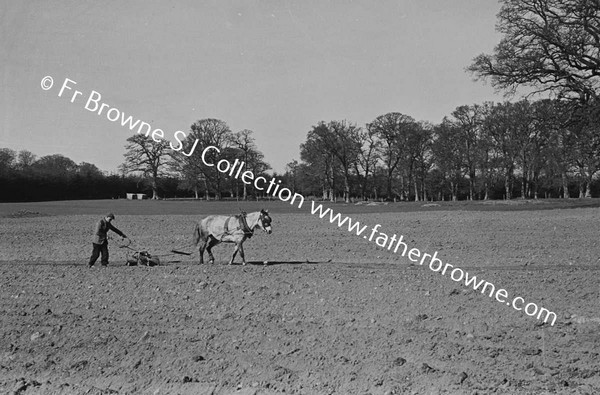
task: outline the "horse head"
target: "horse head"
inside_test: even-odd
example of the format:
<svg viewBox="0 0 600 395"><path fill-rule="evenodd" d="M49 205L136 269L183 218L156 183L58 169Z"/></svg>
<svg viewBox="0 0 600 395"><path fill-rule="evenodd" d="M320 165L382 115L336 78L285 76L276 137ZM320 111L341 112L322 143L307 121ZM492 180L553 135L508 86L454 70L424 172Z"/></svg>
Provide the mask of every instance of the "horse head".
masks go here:
<svg viewBox="0 0 600 395"><path fill-rule="evenodd" d="M272 234L272 229L271 224L272 220L268 212L268 210L261 210L259 214L258 223L257 223L259 227L260 228L268 234Z"/></svg>

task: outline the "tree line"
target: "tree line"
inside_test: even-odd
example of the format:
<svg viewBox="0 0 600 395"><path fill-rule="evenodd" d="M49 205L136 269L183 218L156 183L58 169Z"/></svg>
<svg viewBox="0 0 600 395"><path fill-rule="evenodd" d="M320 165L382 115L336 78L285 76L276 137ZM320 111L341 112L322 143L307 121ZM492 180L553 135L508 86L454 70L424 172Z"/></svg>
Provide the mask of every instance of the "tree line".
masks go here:
<svg viewBox="0 0 600 395"><path fill-rule="evenodd" d="M124 197L127 192L145 192L145 181L138 176L103 172L96 165L86 162L76 163L71 159L60 154L56 154L39 157L27 150L22 150L18 152L8 148L0 148L0 202L66 200L75 199L106 199ZM177 192L177 180L166 178L160 181L159 192L174 196Z"/></svg>
<svg viewBox="0 0 600 395"><path fill-rule="evenodd" d="M396 112L384 114L362 127L346 121L320 122L309 131L305 142L301 145L300 162L292 161L287 166L285 175L289 183L305 195L314 195L326 200L381 199L407 201L475 199L498 199L552 197L591 197L594 185L594 177L600 169L600 134L598 130L599 111L595 106L574 106L572 102L554 100L522 101L512 103L486 103L458 107L438 125L416 120L408 115Z"/></svg>
<svg viewBox="0 0 600 395"><path fill-rule="evenodd" d="M600 169L600 112L598 107L567 100L544 100L478 104L458 107L439 124L417 121L409 115L396 112L381 115L362 127L347 121L320 122L311 128L300 148L300 161L294 160L287 164L285 172L273 174L295 193L331 201L381 199L400 201L473 200L552 197L591 197L597 194L598 186L595 177ZM210 164L226 158L231 164L237 159L256 176L271 177L267 172L271 169L257 145L251 130L244 129L234 134L223 120L207 118L192 124L181 152L172 150L169 143L143 134L136 134L127 139L123 163L118 174L106 174L92 164L84 162L79 164L59 154L38 157L26 150L18 152L5 148L0 150L0 201L19 201L106 198L124 197L127 192L144 192L153 198L193 197L197 199L216 199L233 198L244 200L265 197L264 192L223 173L214 166L206 166L201 157L204 146L216 146L220 152L210 150L205 158Z"/></svg>
<svg viewBox="0 0 600 395"><path fill-rule="evenodd" d="M71 159L59 154L43 156L39 158L30 151L24 150L18 152L3 147L0 151L0 201L27 201L50 200L79 199L97 197L108 198L112 192L118 194L118 190L112 189L116 182L108 183L106 177L95 165L84 162L77 164Z"/></svg>
<svg viewBox="0 0 600 395"><path fill-rule="evenodd" d="M120 169L125 174L135 174L146 180L153 199L159 198L159 182L165 177L171 177L178 180L178 190L197 199L213 199L234 198L246 200L251 197L256 198L265 194L239 180L228 176L217 169L217 165L208 166L203 162L215 163L223 159L233 162L237 160L243 163L242 171L250 171L256 176L266 176L271 167L264 159L264 155L258 148L251 130L245 129L234 133L223 120L208 118L193 123L181 149L177 151L173 150L169 142L161 140L157 141L144 134L136 134L127 139L125 160ZM220 151L210 150L202 160L202 151L209 146L215 147Z"/></svg>
<svg viewBox="0 0 600 395"><path fill-rule="evenodd" d="M0 148L0 201L27 201L123 198L129 193L145 193L151 198L181 198L188 197L219 200L225 198L247 199L265 196L239 180L228 177L213 167L205 166L201 159L202 148L210 145L220 148L221 153L211 152L206 159L214 162L223 159L244 161L244 170L252 171L256 176L270 177L266 173L272 168L265 162L263 153L257 148L252 130L242 130L234 134L223 120L205 119L192 124L183 152L190 152L197 138L199 148L188 157L170 149L169 142L162 140L156 141L144 134L135 134L126 140L124 159L117 173L102 172L95 164L84 162L77 164L71 159L61 154L46 155L39 158L28 150L17 151L7 148Z"/></svg>
<svg viewBox="0 0 600 395"><path fill-rule="evenodd" d="M300 145L300 161L288 162L284 174L274 174L294 192L327 200L383 199L403 201L450 200L468 199L473 200L552 197L591 197L597 187L594 177L600 169L600 135L598 129L600 114L597 107L567 100L541 100L467 105L458 107L438 125L417 120L408 115L394 112L379 116L363 127L347 121L320 122L309 130L305 141ZM161 175L169 174L179 180L179 188L193 193L196 198L219 199L229 197L244 199L262 197L264 193L219 171L216 166L207 166L201 158L202 148L194 150L189 156L171 150L168 143L157 143L144 134L129 137L123 171L144 174L157 197L156 187ZM209 163L216 163L222 159L244 162L243 170L250 170L257 176L265 176L270 167L256 143L251 130L233 133L223 120L205 119L192 124L182 152L191 152L195 143L198 147L216 146L220 152L211 150L206 158Z"/></svg>

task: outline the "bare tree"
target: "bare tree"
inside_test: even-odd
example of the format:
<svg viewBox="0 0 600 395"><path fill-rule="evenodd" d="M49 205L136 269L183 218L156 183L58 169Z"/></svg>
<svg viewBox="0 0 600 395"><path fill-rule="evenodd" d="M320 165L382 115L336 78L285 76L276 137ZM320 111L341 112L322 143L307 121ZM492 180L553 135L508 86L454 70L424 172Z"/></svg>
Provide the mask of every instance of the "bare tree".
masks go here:
<svg viewBox="0 0 600 395"><path fill-rule="evenodd" d="M158 179L165 174L167 169L170 156L170 150L169 143L165 140L155 141L149 136L141 134L136 134L127 139L125 158L125 162L121 166L121 170L125 173L139 173L145 178L149 180L153 195L151 199L158 199Z"/></svg>
<svg viewBox="0 0 600 395"><path fill-rule="evenodd" d="M449 186L452 201L458 200L459 188L459 184L462 178L464 169L463 158L460 154L462 145L457 125L445 118L441 124L434 127L434 137L432 145L432 149L435 160L435 165Z"/></svg>
<svg viewBox="0 0 600 395"><path fill-rule="evenodd" d="M433 126L426 122L419 122L418 127L414 129L414 133L410 140L411 164L411 176L413 181L415 201L423 200L427 200L426 185L426 178L433 165L432 145L433 131Z"/></svg>
<svg viewBox="0 0 600 395"><path fill-rule="evenodd" d="M224 121L210 118L197 121L190 126L191 130L183 144L185 148L181 151L189 152L195 144L205 148L211 146L215 147L221 151L212 150L207 151L205 158L208 163L216 163L221 159L233 159L234 138L233 134L228 126ZM209 200L209 193L213 191L217 200L221 200L225 177L215 166L206 166L202 159L202 149L195 149L190 156L173 154L180 163L178 166L183 178L186 179L189 185L194 185L197 194L198 183L202 183L204 187L206 200Z"/></svg>
<svg viewBox="0 0 600 395"><path fill-rule="evenodd" d="M322 191L322 200L335 201L335 187L336 173L334 157L320 141L318 134L314 132L316 128L325 127L321 125L312 127L314 128L308 134L305 142L300 145L300 152L301 160L307 164L311 171L308 174L319 183Z"/></svg>
<svg viewBox="0 0 600 395"><path fill-rule="evenodd" d="M460 153L463 157L464 173L469 177L469 200L475 199L475 193L477 170L481 157L480 146L481 132L481 126L485 113L486 106L474 105L472 106L458 106L452 113L452 122L457 126L456 131L461 144L459 145Z"/></svg>
<svg viewBox="0 0 600 395"><path fill-rule="evenodd" d="M385 164L385 169L387 173L387 198L392 200L393 192L393 182L394 174L399 164L409 156L407 148L408 137L413 133L417 125L414 119L410 116L395 112L392 112L378 117L371 123L366 126L373 131L381 142L381 156Z"/></svg>
<svg viewBox="0 0 600 395"><path fill-rule="evenodd" d="M298 187L298 173L299 167L300 165L298 161L294 159L290 162L286 164L285 169L285 176L286 174L288 180L288 184L291 188L293 193L294 191L295 193Z"/></svg>
<svg viewBox="0 0 600 395"><path fill-rule="evenodd" d="M375 172L377 164L380 159L381 142L377 139L375 131L367 124L367 128L359 134L359 141L361 146L358 155L357 159L354 163L354 169L360 181L360 193L362 199L366 199L369 188L369 177Z"/></svg>
<svg viewBox="0 0 600 395"><path fill-rule="evenodd" d="M493 106L483 125L485 132L489 135L502 166L505 188L505 198L510 200L513 196L513 189L515 178L515 171L520 167L522 177L526 177L529 167L529 156L532 142L531 135L534 128L534 118L527 100L516 103L507 102ZM522 193L526 188L526 178L522 178Z"/></svg>
<svg viewBox="0 0 600 395"><path fill-rule="evenodd" d="M576 109L572 124L568 129L567 138L567 143L572 149L572 153L573 165L575 166L579 181L579 198L591 198L591 184L595 176L600 169L600 110L595 106L583 106Z"/></svg>
<svg viewBox="0 0 600 395"><path fill-rule="evenodd" d="M332 121L326 124L322 122L309 131L307 139L313 141L312 147L318 148L322 155L332 158L328 162L332 176L336 167L340 169L343 179L343 195L344 201L349 202L350 198L351 186L350 173L354 163L357 161L361 147L360 135L361 129L354 124L351 124L345 121Z"/></svg>
<svg viewBox="0 0 600 395"><path fill-rule="evenodd" d="M264 155L258 149L253 136L253 131L246 129L238 132L233 136L233 144L240 152L240 158L244 163L243 170L249 170L256 176L271 168L264 160ZM242 182L243 186L243 200L247 200L248 194L248 185ZM235 183L239 182L236 178Z"/></svg>
<svg viewBox="0 0 600 395"><path fill-rule="evenodd" d="M513 92L521 85L532 87L538 91L552 91L564 96L576 97L582 102L598 99L598 89L600 85L600 0L501 0L502 6L498 15L497 30L504 35L492 54L482 54L476 57L468 69L478 77L490 78L493 86Z"/></svg>
<svg viewBox="0 0 600 395"><path fill-rule="evenodd" d="M345 121L331 121L326 128L330 131L322 136L322 140L330 150L332 154L338 161L343 175L344 189L344 201L349 203L351 190L350 172L353 164L357 161L361 148L360 133L361 129L354 124L349 123Z"/></svg>

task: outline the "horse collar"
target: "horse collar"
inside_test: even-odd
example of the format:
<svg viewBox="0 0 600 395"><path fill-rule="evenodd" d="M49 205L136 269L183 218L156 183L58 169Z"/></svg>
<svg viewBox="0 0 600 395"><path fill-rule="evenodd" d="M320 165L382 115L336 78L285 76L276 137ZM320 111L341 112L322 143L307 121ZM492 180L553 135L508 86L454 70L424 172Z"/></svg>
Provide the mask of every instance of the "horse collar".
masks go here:
<svg viewBox="0 0 600 395"><path fill-rule="evenodd" d="M241 228L245 235L249 238L253 235L253 232L248 225L246 219L246 215L242 214L239 216L239 220Z"/></svg>

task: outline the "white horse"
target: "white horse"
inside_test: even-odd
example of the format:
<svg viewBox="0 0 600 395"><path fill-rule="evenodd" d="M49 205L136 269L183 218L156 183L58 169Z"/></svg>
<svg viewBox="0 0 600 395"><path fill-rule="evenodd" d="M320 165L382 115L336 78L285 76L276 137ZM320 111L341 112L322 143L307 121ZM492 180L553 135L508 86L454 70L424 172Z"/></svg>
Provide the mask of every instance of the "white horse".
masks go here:
<svg viewBox="0 0 600 395"><path fill-rule="evenodd" d="M199 249L200 254L199 263L204 264L203 256L205 248L209 255L209 263L214 264L214 257L211 251L211 248L222 242L229 243L235 243L235 248L228 265L232 265L238 250L242 258L243 265L246 265L245 257L243 247L243 242L252 236L256 227L271 235L272 231L271 224L272 219L269 215L267 210L262 210L258 212L252 212L248 214L243 213L235 216L211 215L199 221L195 226L193 236L195 246L201 242Z"/></svg>

